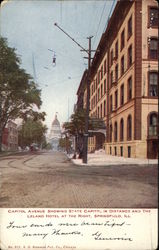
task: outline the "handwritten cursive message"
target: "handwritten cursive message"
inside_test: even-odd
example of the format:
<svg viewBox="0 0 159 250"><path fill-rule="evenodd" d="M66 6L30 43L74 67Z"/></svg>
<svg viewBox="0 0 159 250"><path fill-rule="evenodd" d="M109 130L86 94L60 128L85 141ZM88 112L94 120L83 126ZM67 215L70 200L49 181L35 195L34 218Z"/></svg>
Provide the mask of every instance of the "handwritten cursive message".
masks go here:
<svg viewBox="0 0 159 250"><path fill-rule="evenodd" d="M72 208L68 209L51 208L47 209L29 209L12 209L1 210L1 236L0 249L16 250L65 250L76 250L85 249L85 246L88 246L88 249L99 249L104 250L107 248L116 250L121 249L125 250L130 249L137 249L141 244L143 249L152 249L152 242L154 250L158 240L156 236L157 228L157 210L143 209L91 209L87 208L81 209ZM151 227L150 221L155 226ZM141 236L140 232L145 232Z"/></svg>
<svg viewBox="0 0 159 250"><path fill-rule="evenodd" d="M79 223L75 222L65 222L55 223L51 221L50 221L46 223L37 223L21 224L16 221L10 221L6 227L7 230L16 230L20 231L21 235L21 237L39 237L43 239L45 239L49 236L53 236L51 237L57 236L61 237L66 236L87 237L92 237L93 240L103 240L110 241L108 240L128 241L132 241L134 240L130 237L126 237L125 235L120 235L116 237L109 237L109 232L110 232L115 228L123 228L128 229L127 227L131 225L124 221L113 220L115 219L111 220L107 220L102 222L89 221L83 220L83 221ZM93 231L94 232L89 234L89 229L90 227L94 227ZM98 226L98 232L96 229Z"/></svg>

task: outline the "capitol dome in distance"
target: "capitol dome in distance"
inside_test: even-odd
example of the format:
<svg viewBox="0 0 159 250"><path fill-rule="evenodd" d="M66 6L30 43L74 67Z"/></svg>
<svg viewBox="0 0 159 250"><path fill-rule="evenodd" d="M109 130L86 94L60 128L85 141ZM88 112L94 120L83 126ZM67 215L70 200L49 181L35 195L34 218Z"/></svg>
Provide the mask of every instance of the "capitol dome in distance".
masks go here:
<svg viewBox="0 0 159 250"><path fill-rule="evenodd" d="M58 150L59 140L61 137L61 130L60 123L57 117L57 113L56 112L55 117L52 123L50 134L49 139L50 137L50 143L52 147L53 150Z"/></svg>

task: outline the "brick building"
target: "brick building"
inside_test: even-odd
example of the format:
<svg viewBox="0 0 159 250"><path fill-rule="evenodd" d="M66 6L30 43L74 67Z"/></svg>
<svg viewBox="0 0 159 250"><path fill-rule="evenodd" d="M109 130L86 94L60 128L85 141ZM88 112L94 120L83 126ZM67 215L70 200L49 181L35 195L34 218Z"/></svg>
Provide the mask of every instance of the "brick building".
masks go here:
<svg viewBox="0 0 159 250"><path fill-rule="evenodd" d="M95 116L104 119L106 126L106 139L101 147L105 148L106 153L119 156L141 158L157 158L158 152L157 148L158 142L157 138L158 134L158 6L157 1L153 0L142 1L142 0L136 1L118 1L109 22L106 30L102 36L93 59L91 67L90 102L90 116ZM95 136L89 139L89 151L95 150L99 136Z"/></svg>
<svg viewBox="0 0 159 250"><path fill-rule="evenodd" d="M2 148L3 150L7 150L8 148L8 128L5 128L2 135Z"/></svg>
<svg viewBox="0 0 159 250"><path fill-rule="evenodd" d="M12 121L9 121L6 127L3 132L2 139L2 144L3 150L7 150L14 151L18 149L18 135L17 124Z"/></svg>

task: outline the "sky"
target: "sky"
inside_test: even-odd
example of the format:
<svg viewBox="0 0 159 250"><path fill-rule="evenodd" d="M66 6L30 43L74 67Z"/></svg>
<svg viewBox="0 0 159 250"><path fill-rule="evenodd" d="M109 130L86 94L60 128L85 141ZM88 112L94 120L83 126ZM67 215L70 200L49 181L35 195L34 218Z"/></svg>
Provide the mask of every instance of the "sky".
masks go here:
<svg viewBox="0 0 159 250"><path fill-rule="evenodd" d="M73 107L77 100L77 91L83 74L89 62L83 57L88 55L80 50L82 49L53 24L56 23L80 44L83 48L88 49L88 41L87 37L92 36L92 49L96 49L100 40L102 34L105 30L108 20L115 6L116 1L114 0L54 0L10 0L3 2L0 11L0 32L1 36L7 38L9 46L16 48L16 52L21 59L21 67L25 69L27 73L31 74L41 90L42 103L41 110L47 113L45 123L49 130L56 113L61 124L69 119L73 111ZM56 57L56 65L52 64L53 57Z"/></svg>

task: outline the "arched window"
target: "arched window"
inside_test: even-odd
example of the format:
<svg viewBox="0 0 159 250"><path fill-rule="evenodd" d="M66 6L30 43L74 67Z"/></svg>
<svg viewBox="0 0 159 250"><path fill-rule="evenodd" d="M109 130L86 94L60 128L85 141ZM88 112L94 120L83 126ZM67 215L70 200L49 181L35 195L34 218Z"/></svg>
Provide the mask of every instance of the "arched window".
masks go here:
<svg viewBox="0 0 159 250"><path fill-rule="evenodd" d="M149 117L149 130L148 133L149 131L149 136L157 136L157 113L151 113Z"/></svg>
<svg viewBox="0 0 159 250"><path fill-rule="evenodd" d="M115 122L114 127L114 141L117 141L117 122Z"/></svg>
<svg viewBox="0 0 159 250"><path fill-rule="evenodd" d="M112 123L110 126L110 142L112 142Z"/></svg>
<svg viewBox="0 0 159 250"><path fill-rule="evenodd" d="M127 140L131 140L132 138L132 118L130 114L127 119Z"/></svg>
<svg viewBox="0 0 159 250"><path fill-rule="evenodd" d="M120 122L120 141L123 141L124 139L124 122L123 117Z"/></svg>

